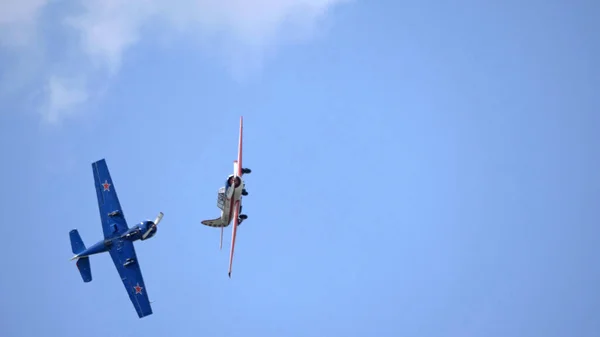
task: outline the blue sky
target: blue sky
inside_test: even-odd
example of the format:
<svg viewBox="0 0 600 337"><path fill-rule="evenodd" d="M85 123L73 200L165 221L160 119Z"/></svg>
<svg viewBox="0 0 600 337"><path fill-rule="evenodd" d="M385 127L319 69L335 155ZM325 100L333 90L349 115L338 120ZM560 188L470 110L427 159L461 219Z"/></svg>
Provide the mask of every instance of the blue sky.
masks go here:
<svg viewBox="0 0 600 337"><path fill-rule="evenodd" d="M600 328L600 244L600 161L600 97L599 3L591 1L464 1L454 5L441 1L258 1L250 4L233 1L78 1L20 0L0 4L0 173L3 178L0 259L0 335L5 336L262 336L491 336L596 337ZM93 282L83 283L71 258L68 231L77 227L88 246L102 236L90 163L105 157L129 225L166 213L155 238L135 245L155 314L139 320L108 254L91 258ZM223 252L218 250L219 231L201 225L199 221L217 216L216 192L231 171L236 149L238 116L245 116L245 166L252 168L243 210L250 216L239 229L232 279L226 278L230 231L226 230Z"/></svg>

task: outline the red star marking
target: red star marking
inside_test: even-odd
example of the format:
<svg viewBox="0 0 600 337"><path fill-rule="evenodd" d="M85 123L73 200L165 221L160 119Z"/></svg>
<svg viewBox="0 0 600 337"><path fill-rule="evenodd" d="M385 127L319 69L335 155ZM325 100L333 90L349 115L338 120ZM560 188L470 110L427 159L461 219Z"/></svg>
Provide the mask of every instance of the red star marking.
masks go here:
<svg viewBox="0 0 600 337"><path fill-rule="evenodd" d="M136 294L141 294L142 292L143 287L141 287L140 288L139 283L134 287Z"/></svg>
<svg viewBox="0 0 600 337"><path fill-rule="evenodd" d="M105 181L106 182L102 184L102 185L104 189L104 191L110 191L110 188L108 188L112 185L108 183L106 179Z"/></svg>

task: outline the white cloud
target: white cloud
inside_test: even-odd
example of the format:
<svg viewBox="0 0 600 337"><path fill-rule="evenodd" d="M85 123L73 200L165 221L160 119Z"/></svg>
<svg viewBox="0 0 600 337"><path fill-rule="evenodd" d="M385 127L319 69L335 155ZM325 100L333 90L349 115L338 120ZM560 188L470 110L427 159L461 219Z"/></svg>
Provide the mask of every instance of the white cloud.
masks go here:
<svg viewBox="0 0 600 337"><path fill-rule="evenodd" d="M23 46L30 42L31 37L34 33L35 23L39 16L40 10L47 4L48 0L2 0L0 4L0 46Z"/></svg>
<svg viewBox="0 0 600 337"><path fill-rule="evenodd" d="M87 55L95 66L105 66L112 74L119 69L123 52L138 41L140 37L142 24L151 19L156 12L157 4L167 5L170 1L142 0L82 0L83 12L70 17L65 20L66 24L74 29L79 33L82 51Z"/></svg>
<svg viewBox="0 0 600 337"><path fill-rule="evenodd" d="M69 78L60 78L52 75L48 80L44 93L47 100L42 107L41 110L45 120L51 123L55 123L59 122L60 118L66 114L72 113L74 108L78 105L85 102L88 98L88 94L85 88L85 84L81 79Z"/></svg>
<svg viewBox="0 0 600 337"><path fill-rule="evenodd" d="M3 0L2 2L0 14L0 23L29 22L34 21L38 11L42 6L46 4L47 0Z"/></svg>
<svg viewBox="0 0 600 337"><path fill-rule="evenodd" d="M166 36L184 36L197 38L199 43L218 44L234 60L236 53L255 57L248 62L260 63L261 54L292 34L307 35L312 31L319 19L332 7L351 0L82 0L75 2L78 6L65 17L57 19L48 15L40 20L40 12L50 0L2 0L0 7L0 48L31 42L31 33L35 31L35 23L46 19L45 26L61 27L77 37L77 45L73 46L86 62L70 62L73 58L49 65L49 69L58 69L83 76L83 80L66 82L67 74L50 72L45 79L47 99L43 111L47 120L55 121L75 105L86 102L90 96L85 89L92 77L96 77L100 70L109 75L115 75L121 66L126 51L142 39L157 39L147 32L152 29ZM37 38L49 38L47 32ZM65 2L56 2L56 6L64 6Z"/></svg>

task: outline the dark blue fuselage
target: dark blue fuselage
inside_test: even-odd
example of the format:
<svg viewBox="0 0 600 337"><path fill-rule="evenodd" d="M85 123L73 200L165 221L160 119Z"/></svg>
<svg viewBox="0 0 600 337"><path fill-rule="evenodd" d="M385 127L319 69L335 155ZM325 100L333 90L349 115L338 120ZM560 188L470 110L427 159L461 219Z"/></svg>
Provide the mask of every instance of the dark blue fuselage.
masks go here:
<svg viewBox="0 0 600 337"><path fill-rule="evenodd" d="M76 255L78 257L83 257L101 253L107 252L115 245L115 241L124 240L130 241L145 240L152 238L156 234L157 230L156 226L152 228L153 222L151 221L144 221L134 226L121 235L106 239L98 242ZM151 231L145 239L142 238L143 234L147 232L150 227Z"/></svg>

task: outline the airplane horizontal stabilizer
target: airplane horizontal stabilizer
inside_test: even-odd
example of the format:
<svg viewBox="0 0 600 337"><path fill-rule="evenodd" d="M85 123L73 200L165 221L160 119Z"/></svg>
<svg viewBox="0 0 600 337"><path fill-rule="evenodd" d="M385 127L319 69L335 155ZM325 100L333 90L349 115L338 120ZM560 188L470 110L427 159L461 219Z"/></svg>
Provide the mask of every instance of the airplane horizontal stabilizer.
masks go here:
<svg viewBox="0 0 600 337"><path fill-rule="evenodd" d="M73 254L78 254L84 251L86 248L79 234L77 229L74 229L70 231L70 238L72 249Z"/></svg>
<svg viewBox="0 0 600 337"><path fill-rule="evenodd" d="M91 269L89 257L82 257L84 258L79 258L76 264L78 268L84 282L88 282L92 281Z"/></svg>
<svg viewBox="0 0 600 337"><path fill-rule="evenodd" d="M217 228L221 227L226 227L226 225L222 220L221 218L216 218L218 219L200 221L202 224L208 226L213 227L217 227Z"/></svg>

